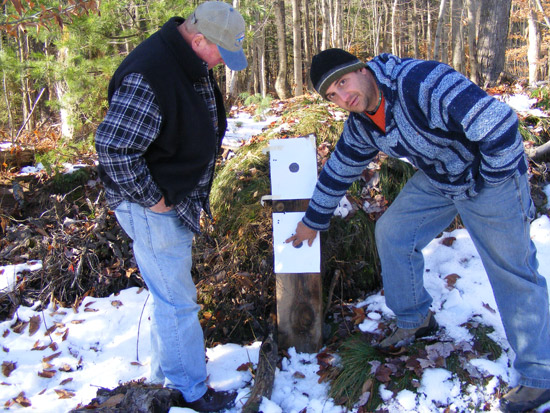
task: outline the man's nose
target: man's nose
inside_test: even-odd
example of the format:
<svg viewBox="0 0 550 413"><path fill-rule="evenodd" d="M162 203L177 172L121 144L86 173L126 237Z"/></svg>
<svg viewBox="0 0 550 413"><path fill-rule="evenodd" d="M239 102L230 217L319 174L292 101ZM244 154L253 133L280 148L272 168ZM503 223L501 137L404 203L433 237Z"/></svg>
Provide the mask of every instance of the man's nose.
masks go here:
<svg viewBox="0 0 550 413"><path fill-rule="evenodd" d="M341 100L347 104L349 104L352 97L351 94L344 90L343 90L341 91L340 92L340 96Z"/></svg>

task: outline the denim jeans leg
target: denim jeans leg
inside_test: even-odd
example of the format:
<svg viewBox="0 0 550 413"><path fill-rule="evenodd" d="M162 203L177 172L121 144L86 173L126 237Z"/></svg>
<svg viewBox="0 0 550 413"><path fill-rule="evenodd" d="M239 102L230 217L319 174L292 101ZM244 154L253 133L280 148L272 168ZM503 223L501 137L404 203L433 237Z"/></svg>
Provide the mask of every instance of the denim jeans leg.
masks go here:
<svg viewBox="0 0 550 413"><path fill-rule="evenodd" d="M115 211L120 224L132 238L134 254L141 273L154 300L153 315L156 326L159 369L165 377L165 385L179 390L187 401L193 401L201 397L206 392L206 365L203 333L198 318L199 307L196 298L196 288L191 276L193 233L184 226L173 211L161 214L153 212L136 204L124 202Z"/></svg>
<svg viewBox="0 0 550 413"><path fill-rule="evenodd" d="M159 354L159 346L158 342L159 340L156 320L154 314L154 300L151 294L148 299L152 301L151 304L152 311L150 317L151 317L150 330L151 355L150 370L150 379L151 383L156 384L165 384L166 377L164 374L160 365Z"/></svg>
<svg viewBox="0 0 550 413"><path fill-rule="evenodd" d="M452 201L442 195L428 180L423 172L418 171L407 183L392 204L376 223L376 239L378 251L381 262L384 291L387 306L396 314L398 326L402 328L418 328L425 319L432 302L432 298L424 287L423 277L424 271L424 259L421 251L427 244L450 224L456 215L457 211Z"/></svg>
<svg viewBox="0 0 550 413"><path fill-rule="evenodd" d="M479 253L489 278L508 340L516 355L514 366L520 375L520 383L529 387L550 388L550 342L549 305L546 281L538 272L538 263L536 257L536 249L530 237L530 222L534 217L534 208L530 195L528 180L525 174L515 176L498 186L484 188L474 199L457 202L457 207L464 223Z"/></svg>

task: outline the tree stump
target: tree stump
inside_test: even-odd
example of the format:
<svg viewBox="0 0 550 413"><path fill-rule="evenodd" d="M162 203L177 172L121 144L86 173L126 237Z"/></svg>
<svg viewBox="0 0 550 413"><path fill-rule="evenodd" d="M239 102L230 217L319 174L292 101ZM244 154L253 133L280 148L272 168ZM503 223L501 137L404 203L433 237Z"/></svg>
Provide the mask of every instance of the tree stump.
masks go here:
<svg viewBox="0 0 550 413"><path fill-rule="evenodd" d="M100 413L166 413L174 406L182 405L183 398L180 392L176 390L159 386L146 385L138 382L133 382L119 386L113 390L102 388L97 391L97 397L92 400L87 406L71 410L71 413L95 412Z"/></svg>

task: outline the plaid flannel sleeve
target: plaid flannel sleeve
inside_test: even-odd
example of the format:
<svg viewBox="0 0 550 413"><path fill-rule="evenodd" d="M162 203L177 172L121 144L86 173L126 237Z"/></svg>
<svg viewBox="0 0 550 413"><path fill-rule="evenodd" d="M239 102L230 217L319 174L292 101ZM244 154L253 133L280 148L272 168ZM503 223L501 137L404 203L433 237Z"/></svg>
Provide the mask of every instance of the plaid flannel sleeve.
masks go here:
<svg viewBox="0 0 550 413"><path fill-rule="evenodd" d="M98 159L107 174L118 187L123 198L146 207L154 206L162 198L162 193L153 179L143 156L149 146L157 138L161 125L162 117L152 89L140 74L133 74L126 76L121 85L113 95L107 115L98 128L96 134L96 148L98 155Z"/></svg>

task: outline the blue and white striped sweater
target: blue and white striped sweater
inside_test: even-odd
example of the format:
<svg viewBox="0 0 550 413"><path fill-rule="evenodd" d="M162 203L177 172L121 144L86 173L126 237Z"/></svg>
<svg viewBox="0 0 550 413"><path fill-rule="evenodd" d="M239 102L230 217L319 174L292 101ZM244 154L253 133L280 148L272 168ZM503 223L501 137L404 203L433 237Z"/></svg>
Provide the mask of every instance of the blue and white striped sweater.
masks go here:
<svg viewBox="0 0 550 413"><path fill-rule="evenodd" d="M305 225L317 230L327 230L333 212L341 198L379 151L396 158L406 158L417 168L425 173L436 188L451 199L464 199L475 196L482 187L501 183L517 171L524 173L527 168L522 139L518 131L518 117L509 106L491 97L465 77L448 66L438 62L399 58L389 54L383 54L366 63L374 74L385 97L386 133L381 132L365 114L350 114L336 148L322 171L304 220Z"/></svg>

